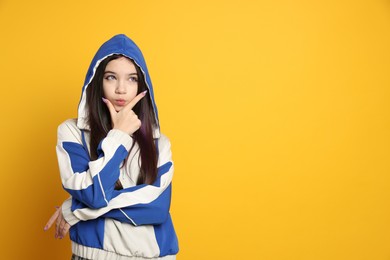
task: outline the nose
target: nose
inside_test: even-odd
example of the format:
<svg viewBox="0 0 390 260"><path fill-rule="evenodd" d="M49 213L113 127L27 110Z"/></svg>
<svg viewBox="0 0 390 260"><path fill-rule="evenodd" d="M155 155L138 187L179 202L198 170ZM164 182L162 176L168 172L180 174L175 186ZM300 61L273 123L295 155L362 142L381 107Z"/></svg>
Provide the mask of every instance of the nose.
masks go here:
<svg viewBox="0 0 390 260"><path fill-rule="evenodd" d="M126 94L126 88L125 84L122 80L118 80L117 83L115 90L115 93L118 94Z"/></svg>

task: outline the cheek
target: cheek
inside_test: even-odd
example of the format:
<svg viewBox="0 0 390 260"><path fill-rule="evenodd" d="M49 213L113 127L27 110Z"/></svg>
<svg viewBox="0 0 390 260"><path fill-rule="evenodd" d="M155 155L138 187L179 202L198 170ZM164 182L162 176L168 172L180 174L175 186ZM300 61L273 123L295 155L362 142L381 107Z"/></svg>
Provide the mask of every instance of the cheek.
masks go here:
<svg viewBox="0 0 390 260"><path fill-rule="evenodd" d="M113 92L111 87L109 85L105 84L103 84L103 94L106 98L109 97L112 93Z"/></svg>
<svg viewBox="0 0 390 260"><path fill-rule="evenodd" d="M133 85L135 86L131 86L131 88L129 90L129 94L131 99L132 99L137 95L138 89L138 85Z"/></svg>

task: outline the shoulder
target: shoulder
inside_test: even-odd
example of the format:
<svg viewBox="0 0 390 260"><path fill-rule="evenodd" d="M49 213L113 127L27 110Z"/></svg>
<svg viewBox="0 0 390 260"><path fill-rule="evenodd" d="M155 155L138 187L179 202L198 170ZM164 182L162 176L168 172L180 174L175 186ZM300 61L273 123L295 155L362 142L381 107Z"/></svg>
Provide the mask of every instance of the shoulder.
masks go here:
<svg viewBox="0 0 390 260"><path fill-rule="evenodd" d="M161 133L160 132L160 136L158 140L158 145L159 157L160 163L163 163L167 161L171 161L171 145L170 141L168 137Z"/></svg>
<svg viewBox="0 0 390 260"><path fill-rule="evenodd" d="M170 146L170 141L168 137L162 133L160 133L160 138L159 136L158 143L159 147L162 146Z"/></svg>
<svg viewBox="0 0 390 260"><path fill-rule="evenodd" d="M66 141L81 142L81 131L77 126L77 119L68 119L61 123L58 127L57 132L58 140L61 141Z"/></svg>

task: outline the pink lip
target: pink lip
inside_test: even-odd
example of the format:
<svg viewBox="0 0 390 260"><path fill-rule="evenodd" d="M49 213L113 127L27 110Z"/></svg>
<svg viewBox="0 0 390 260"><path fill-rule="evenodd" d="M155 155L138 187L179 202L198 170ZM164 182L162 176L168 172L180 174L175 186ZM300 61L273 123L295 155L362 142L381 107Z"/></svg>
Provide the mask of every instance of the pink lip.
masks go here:
<svg viewBox="0 0 390 260"><path fill-rule="evenodd" d="M119 106L124 106L126 103L126 101L122 99L117 99L116 101L115 99L115 104Z"/></svg>

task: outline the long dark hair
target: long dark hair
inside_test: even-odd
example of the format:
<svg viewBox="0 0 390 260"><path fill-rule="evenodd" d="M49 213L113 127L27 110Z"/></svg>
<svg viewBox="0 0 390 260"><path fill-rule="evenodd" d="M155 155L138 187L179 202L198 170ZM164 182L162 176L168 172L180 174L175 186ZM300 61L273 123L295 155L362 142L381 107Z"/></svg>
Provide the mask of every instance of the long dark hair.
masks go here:
<svg viewBox="0 0 390 260"><path fill-rule="evenodd" d="M136 184L151 184L156 180L157 174L157 153L155 143L153 137L153 131L157 124L152 103L149 94L143 98L134 106L133 111L137 115L141 122L141 127L133 135L134 141L138 144L140 152L140 173ZM110 61L126 56L115 54L103 60L99 65L93 78L86 91L88 116L88 122L91 130L90 137L90 151L92 160L96 160L98 156L97 151L98 146L101 141L108 133L112 128L110 114L106 104L102 102L103 92L103 80L105 68ZM140 69L131 59L129 59L135 66L138 77L138 93L148 90L143 72ZM130 150L134 149L134 143Z"/></svg>

